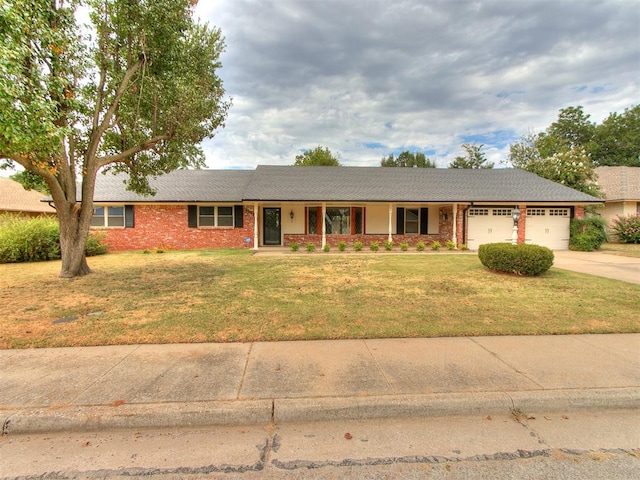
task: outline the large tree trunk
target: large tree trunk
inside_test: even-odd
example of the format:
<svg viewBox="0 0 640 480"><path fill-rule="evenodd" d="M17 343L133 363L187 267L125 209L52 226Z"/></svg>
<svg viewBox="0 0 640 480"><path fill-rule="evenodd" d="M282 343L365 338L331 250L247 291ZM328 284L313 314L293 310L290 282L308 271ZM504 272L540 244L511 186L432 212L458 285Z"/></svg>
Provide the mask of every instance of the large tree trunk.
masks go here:
<svg viewBox="0 0 640 480"><path fill-rule="evenodd" d="M85 226L81 219L80 209L76 210L74 208L69 215L59 215L61 256L62 264L60 273L60 277L65 278L71 278L85 275L92 272L87 263L85 253L85 248L89 227L88 222Z"/></svg>

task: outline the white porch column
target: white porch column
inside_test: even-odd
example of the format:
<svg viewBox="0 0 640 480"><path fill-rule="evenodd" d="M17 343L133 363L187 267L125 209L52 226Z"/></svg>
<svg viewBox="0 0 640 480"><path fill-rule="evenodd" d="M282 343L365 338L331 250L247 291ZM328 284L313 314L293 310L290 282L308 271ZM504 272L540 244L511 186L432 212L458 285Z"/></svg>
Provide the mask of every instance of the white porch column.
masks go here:
<svg viewBox="0 0 640 480"><path fill-rule="evenodd" d="M326 203L323 202L322 205L321 209L322 217L322 248L324 248L326 244L326 225L325 221L326 213Z"/></svg>
<svg viewBox="0 0 640 480"><path fill-rule="evenodd" d="M388 241L392 242L392 234L393 224L392 220L393 210L393 204L389 202L388 213Z"/></svg>
<svg viewBox="0 0 640 480"><path fill-rule="evenodd" d="M452 212L453 216L452 229L452 241L457 244L457 213L458 207L457 203L454 203L453 206Z"/></svg>
<svg viewBox="0 0 640 480"><path fill-rule="evenodd" d="M259 210L258 203L254 203L253 210L254 208L254 233L253 250L258 250L259 238L259 231L258 224L259 226L258 219L258 214Z"/></svg>

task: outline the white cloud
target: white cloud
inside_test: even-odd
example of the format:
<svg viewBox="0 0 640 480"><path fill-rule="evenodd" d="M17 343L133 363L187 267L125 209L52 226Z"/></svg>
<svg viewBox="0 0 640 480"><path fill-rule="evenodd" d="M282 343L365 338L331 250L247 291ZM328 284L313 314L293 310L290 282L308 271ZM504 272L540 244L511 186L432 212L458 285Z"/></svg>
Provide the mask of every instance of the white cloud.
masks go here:
<svg viewBox="0 0 640 480"><path fill-rule="evenodd" d="M218 0L198 4L197 15L222 29L228 43L221 72L228 94L234 99L225 128L204 145L210 168L252 168L258 164L292 164L300 151L320 145L328 147L348 165L377 165L383 156L406 149L421 150L443 167L460 154L464 139L481 139L489 160L497 164L508 155L508 144L531 130L542 131L556 119L560 108L581 104L594 121L601 121L610 113L632 106L640 96L639 10L633 1L552 1L548 0L496 1L377 1Z"/></svg>

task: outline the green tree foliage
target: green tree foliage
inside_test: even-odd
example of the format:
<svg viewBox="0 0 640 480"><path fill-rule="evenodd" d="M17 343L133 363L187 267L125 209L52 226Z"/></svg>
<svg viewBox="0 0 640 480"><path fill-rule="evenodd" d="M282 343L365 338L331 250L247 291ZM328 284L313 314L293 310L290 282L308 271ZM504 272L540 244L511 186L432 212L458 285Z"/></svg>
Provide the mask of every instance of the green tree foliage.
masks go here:
<svg viewBox="0 0 640 480"><path fill-rule="evenodd" d="M436 164L425 156L424 153L419 152L415 153L412 153L408 151L401 152L396 159L393 154L381 160L381 167L407 167L430 168L436 168Z"/></svg>
<svg viewBox="0 0 640 480"><path fill-rule="evenodd" d="M18 182L23 186L25 190L35 190L46 195L50 194L47 184L45 180L42 176L35 174L27 170L22 171L10 176L10 178Z"/></svg>
<svg viewBox="0 0 640 480"><path fill-rule="evenodd" d="M594 164L601 166L631 166L640 167L640 104L626 110L622 114L614 113L610 114L601 124L596 127L592 140L589 145L588 151Z"/></svg>
<svg viewBox="0 0 640 480"><path fill-rule="evenodd" d="M590 143L596 126L588 121L589 116L584 114L581 107L570 107L560 110L559 118L544 132L539 134L529 133L510 146L509 162L515 167L535 173L540 176L583 192L596 196L600 195L595 168L587 152L587 147Z"/></svg>
<svg viewBox="0 0 640 480"><path fill-rule="evenodd" d="M547 157L579 147L587 148L593 137L597 126L589 120L590 115L584 113L582 105L577 107L568 107L560 110L558 119L549 126L546 131L539 135L536 143L542 157Z"/></svg>
<svg viewBox="0 0 640 480"><path fill-rule="evenodd" d="M224 100L224 88L216 73L224 44L220 30L196 22L192 16L193 0L86 0L91 25L81 28L77 21L81 0L5 0L0 6L0 155L3 168L19 164L31 173L44 178L58 213L62 262L61 277L72 277L90 273L84 251L92 215L95 178L99 171L125 172L129 175L128 188L142 194L153 194L147 178L180 168L202 166L204 156L199 144L223 125L230 104Z"/></svg>
<svg viewBox="0 0 640 480"><path fill-rule="evenodd" d="M486 163L487 161L486 157L482 149L484 145L470 144L465 143L461 146L465 152L465 156L458 156L454 161L449 164L448 168L469 169L491 169L494 167L494 163Z"/></svg>
<svg viewBox="0 0 640 480"><path fill-rule="evenodd" d="M294 165L297 166L341 166L338 157L334 156L327 147L319 146L313 149L305 151L303 154L297 155Z"/></svg>

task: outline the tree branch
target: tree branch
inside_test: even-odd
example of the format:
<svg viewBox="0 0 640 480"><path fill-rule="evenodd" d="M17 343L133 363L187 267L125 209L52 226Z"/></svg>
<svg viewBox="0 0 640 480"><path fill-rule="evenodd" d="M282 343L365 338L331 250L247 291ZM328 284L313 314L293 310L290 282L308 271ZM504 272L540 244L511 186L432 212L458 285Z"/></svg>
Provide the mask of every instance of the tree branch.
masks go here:
<svg viewBox="0 0 640 480"><path fill-rule="evenodd" d="M110 164L120 162L133 155L142 151L151 149L158 144L164 141L170 140L171 135L165 134L151 138L140 144L123 151L117 154L97 158L97 167L98 169Z"/></svg>

